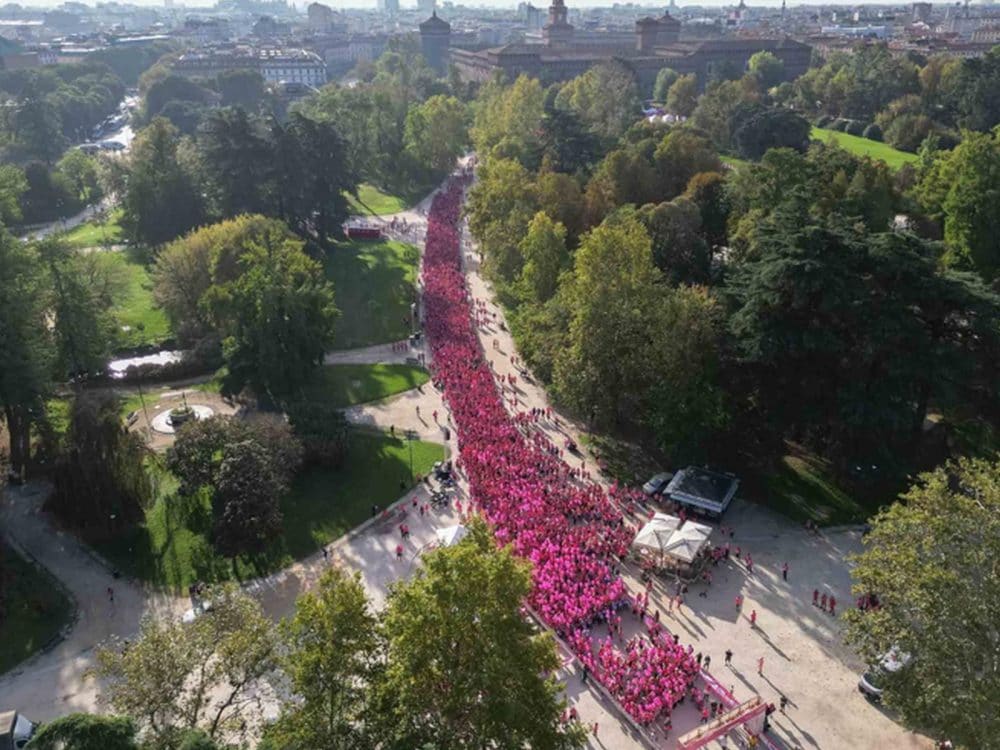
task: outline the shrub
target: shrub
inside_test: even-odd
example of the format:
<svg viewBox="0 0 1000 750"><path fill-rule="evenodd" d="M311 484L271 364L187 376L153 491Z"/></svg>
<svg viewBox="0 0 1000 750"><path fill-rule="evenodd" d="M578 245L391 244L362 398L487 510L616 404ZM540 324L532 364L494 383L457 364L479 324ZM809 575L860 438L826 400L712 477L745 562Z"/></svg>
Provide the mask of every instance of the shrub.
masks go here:
<svg viewBox="0 0 1000 750"><path fill-rule="evenodd" d="M873 123L865 128L862 134L865 138L879 142L883 141L883 134L881 129L878 124Z"/></svg>
<svg viewBox="0 0 1000 750"><path fill-rule="evenodd" d="M829 128L830 124L834 121L833 117L829 115L821 115L816 119L815 124L816 127L825 129Z"/></svg>
<svg viewBox="0 0 1000 750"><path fill-rule="evenodd" d="M848 122L847 126L845 128L845 133L856 136L861 136L866 128L865 123L853 120Z"/></svg>

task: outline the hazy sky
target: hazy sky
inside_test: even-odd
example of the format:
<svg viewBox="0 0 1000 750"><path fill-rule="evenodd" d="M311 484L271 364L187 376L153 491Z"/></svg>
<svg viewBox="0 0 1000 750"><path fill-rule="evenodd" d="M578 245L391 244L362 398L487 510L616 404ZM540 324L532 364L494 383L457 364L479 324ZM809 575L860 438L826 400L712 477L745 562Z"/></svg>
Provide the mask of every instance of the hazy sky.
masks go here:
<svg viewBox="0 0 1000 750"><path fill-rule="evenodd" d="M822 3L796 2L788 2L789 7L805 5L842 5L846 6L869 5L887 5L883 0L828 0ZM319 0L335 8L374 8L377 0ZM493 0L489 2L467 0L464 4L469 7L495 7L512 8L517 6L519 0ZM607 0L567 0L567 5L579 7L609 7L612 3ZM59 4L59 0L14 0L25 6L32 7L52 7ZM713 8L738 5L738 0L701 0L698 5ZM782 0L749 0L748 6L780 6ZM214 4L214 0L206 0L202 2L195 0L186 0L183 4L188 7L207 7ZM162 0L122 0L145 6L163 6ZM646 2L641 4L646 6L662 8L668 6L668 2ZM303 10L312 0L296 0L296 5ZM416 7L416 3L404 0L401 4L404 9ZM536 6L546 6L549 0L533 0ZM951 3L935 2L936 6L942 7ZM909 3L901 3L896 7L909 7ZM677 2L682 7L687 3ZM973 1L973 5L980 4Z"/></svg>

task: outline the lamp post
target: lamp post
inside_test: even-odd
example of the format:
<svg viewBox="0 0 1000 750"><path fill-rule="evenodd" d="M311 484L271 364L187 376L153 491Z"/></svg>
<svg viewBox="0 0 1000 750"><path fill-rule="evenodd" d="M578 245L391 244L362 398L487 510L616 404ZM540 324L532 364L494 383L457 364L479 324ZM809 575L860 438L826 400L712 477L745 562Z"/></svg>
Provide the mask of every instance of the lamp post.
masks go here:
<svg viewBox="0 0 1000 750"><path fill-rule="evenodd" d="M412 442L418 437L415 430L410 429L405 432L409 451L409 463L411 479L411 485L414 481L413 460Z"/></svg>

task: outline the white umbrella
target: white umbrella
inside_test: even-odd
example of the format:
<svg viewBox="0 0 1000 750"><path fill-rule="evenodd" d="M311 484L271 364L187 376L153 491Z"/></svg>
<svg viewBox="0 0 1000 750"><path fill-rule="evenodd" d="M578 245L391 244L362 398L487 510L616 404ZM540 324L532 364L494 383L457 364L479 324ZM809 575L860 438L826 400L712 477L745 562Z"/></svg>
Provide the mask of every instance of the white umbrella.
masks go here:
<svg viewBox="0 0 1000 750"><path fill-rule="evenodd" d="M453 525L437 530L436 535L442 546L449 547L458 543L468 535L469 531L464 525Z"/></svg>

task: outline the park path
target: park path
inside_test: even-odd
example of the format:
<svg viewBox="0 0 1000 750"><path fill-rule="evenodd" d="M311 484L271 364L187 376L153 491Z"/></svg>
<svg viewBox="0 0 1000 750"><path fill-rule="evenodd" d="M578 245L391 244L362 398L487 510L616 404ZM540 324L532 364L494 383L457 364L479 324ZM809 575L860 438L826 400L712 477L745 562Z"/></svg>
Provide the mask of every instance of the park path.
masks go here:
<svg viewBox="0 0 1000 750"><path fill-rule="evenodd" d="M136 584L114 577L73 535L57 529L41 507L50 487L40 482L7 487L0 503L0 526L7 535L58 579L74 598L79 618L64 639L47 652L37 654L0 678L0 694L4 708L17 708L33 719L50 719L74 711L92 711L97 707L97 684L86 675L93 665L94 647L114 635L128 636L136 632L142 615L179 616L187 606L186 601L164 593L151 592ZM113 589L113 602L107 591Z"/></svg>

